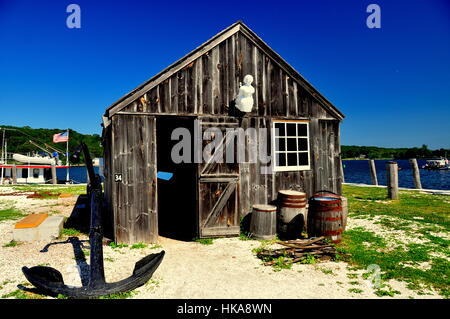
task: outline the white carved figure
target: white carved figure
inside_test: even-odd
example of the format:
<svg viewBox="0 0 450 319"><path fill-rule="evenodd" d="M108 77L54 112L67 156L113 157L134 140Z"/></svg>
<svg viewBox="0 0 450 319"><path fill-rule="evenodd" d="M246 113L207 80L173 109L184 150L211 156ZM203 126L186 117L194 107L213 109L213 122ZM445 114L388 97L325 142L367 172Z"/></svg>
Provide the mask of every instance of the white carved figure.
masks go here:
<svg viewBox="0 0 450 319"><path fill-rule="evenodd" d="M236 98L236 108L240 110L242 112L251 112L253 105L254 101L253 99L253 95L255 91L254 87L250 84L254 81L252 75L246 75L243 80L245 84L240 86L238 94Z"/></svg>

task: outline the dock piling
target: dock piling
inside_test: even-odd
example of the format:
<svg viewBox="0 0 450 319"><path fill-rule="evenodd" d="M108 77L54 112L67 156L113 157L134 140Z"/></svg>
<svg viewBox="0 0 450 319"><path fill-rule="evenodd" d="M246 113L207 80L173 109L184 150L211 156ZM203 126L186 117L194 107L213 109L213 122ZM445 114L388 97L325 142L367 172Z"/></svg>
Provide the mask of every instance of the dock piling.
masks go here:
<svg viewBox="0 0 450 319"><path fill-rule="evenodd" d="M409 160L413 172L414 184L416 189L422 189L420 174L417 161L415 158L413 158Z"/></svg>
<svg viewBox="0 0 450 319"><path fill-rule="evenodd" d="M13 164L11 168L12 184L17 184L17 168L15 164L14 165Z"/></svg>
<svg viewBox="0 0 450 319"><path fill-rule="evenodd" d="M52 163L51 166L51 172L52 180L52 184L57 184L57 180L56 169L55 163Z"/></svg>
<svg viewBox="0 0 450 319"><path fill-rule="evenodd" d="M375 162L372 158L371 160L370 158L369 163L370 170L372 183L374 185L378 185L377 175L376 172Z"/></svg>
<svg viewBox="0 0 450 319"><path fill-rule="evenodd" d="M387 161L386 164L387 181L388 197L391 199L395 199L393 200L399 199L398 182L398 166L397 162L391 161Z"/></svg>

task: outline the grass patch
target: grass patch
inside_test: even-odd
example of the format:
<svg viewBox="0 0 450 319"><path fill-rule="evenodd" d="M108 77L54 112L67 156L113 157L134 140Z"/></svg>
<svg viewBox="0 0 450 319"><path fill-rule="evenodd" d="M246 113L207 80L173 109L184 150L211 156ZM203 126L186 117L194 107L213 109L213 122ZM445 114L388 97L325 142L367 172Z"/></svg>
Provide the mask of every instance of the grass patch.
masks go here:
<svg viewBox="0 0 450 319"><path fill-rule="evenodd" d="M12 297L16 299L45 299L45 296L38 294L18 289L12 292L1 296L1 298L12 298Z"/></svg>
<svg viewBox="0 0 450 319"><path fill-rule="evenodd" d="M248 235L250 234L244 233L241 232L239 236L239 239L244 241L251 240L253 239Z"/></svg>
<svg viewBox="0 0 450 319"><path fill-rule="evenodd" d="M15 247L23 243L19 242L18 242L14 240L12 240L8 243L3 245L4 248L13 247Z"/></svg>
<svg viewBox="0 0 450 319"><path fill-rule="evenodd" d="M13 188L13 191L22 192L40 192L61 193L65 193L69 194L76 195L86 194L86 185L54 185L56 186L48 185L31 185L7 185Z"/></svg>
<svg viewBox="0 0 450 319"><path fill-rule="evenodd" d="M391 289L387 290L377 289L374 293L379 297L388 296L390 297L394 297L395 294L401 294L400 291L395 290Z"/></svg>
<svg viewBox="0 0 450 319"><path fill-rule="evenodd" d="M97 299L126 299L131 297L135 295L137 293L133 291L127 291L129 292L124 292L120 293L112 294L104 296L101 296Z"/></svg>
<svg viewBox="0 0 450 319"><path fill-rule="evenodd" d="M11 208L1 209L0 212L0 222L7 220L16 220L22 217L26 216L27 215L20 210L19 210L13 207L9 207Z"/></svg>
<svg viewBox="0 0 450 319"><path fill-rule="evenodd" d="M116 244L115 242L111 242L110 241L109 246L114 249L120 248L118 249L128 247L128 245L126 244Z"/></svg>
<svg viewBox="0 0 450 319"><path fill-rule="evenodd" d="M321 271L325 274L329 275L333 275L334 274L332 270L330 269L321 269Z"/></svg>
<svg viewBox="0 0 450 319"><path fill-rule="evenodd" d="M134 244L129 248L134 249L142 249L147 247L149 245L147 245L143 243L137 243L135 244Z"/></svg>
<svg viewBox="0 0 450 319"><path fill-rule="evenodd" d="M355 288L352 288L348 289L349 292L357 294L360 294L364 291L361 289Z"/></svg>
<svg viewBox="0 0 450 319"><path fill-rule="evenodd" d="M77 236L81 234L80 231L77 230L73 228L63 228L61 231L61 235L70 236Z"/></svg>
<svg viewBox="0 0 450 319"><path fill-rule="evenodd" d="M306 254L306 257L302 260L299 262L302 264L315 264L317 261L314 255L308 254Z"/></svg>
<svg viewBox="0 0 450 319"><path fill-rule="evenodd" d="M277 261L272 265L273 269L273 270L277 272L282 270L283 269L291 269L292 267L292 263L287 262L287 260L282 256L281 256L273 260Z"/></svg>
<svg viewBox="0 0 450 319"><path fill-rule="evenodd" d="M346 254L345 261L351 263L354 269L365 269L371 264L379 265L381 269L381 280L395 279L406 281L411 289L417 290L422 286L430 286L438 290L441 295L447 298L449 297L450 277L450 263L446 258L437 257L433 252L449 257L449 240L430 234L430 232L441 233L448 233L450 229L450 208L449 197L444 195L423 194L412 191L400 191L400 200L394 201L386 200L387 192L385 188L365 187L360 187L344 185L342 194L348 198L349 206L349 218L379 218L377 222L387 231L401 231L412 237L419 238L427 242L420 243L389 242L386 236L380 236L361 227L354 228L344 232L342 242L336 246L339 253ZM387 290L378 289L375 293L381 296L394 296L397 292L391 289ZM429 264L426 270L417 265L425 262ZM363 274L363 278L367 279L370 274Z"/></svg>
<svg viewBox="0 0 450 319"><path fill-rule="evenodd" d="M213 238L195 238L194 241L201 244L206 245L212 245L213 243Z"/></svg>

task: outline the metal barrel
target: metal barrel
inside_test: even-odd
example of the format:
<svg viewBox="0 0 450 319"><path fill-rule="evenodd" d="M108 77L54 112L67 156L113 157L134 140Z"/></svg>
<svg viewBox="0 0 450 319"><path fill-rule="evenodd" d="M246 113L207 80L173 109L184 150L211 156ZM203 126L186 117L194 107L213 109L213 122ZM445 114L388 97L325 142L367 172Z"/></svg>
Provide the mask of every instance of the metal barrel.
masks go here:
<svg viewBox="0 0 450 319"><path fill-rule="evenodd" d="M307 204L307 198L305 193L291 190L280 190L278 193L278 211L277 218L278 232L280 236L286 239L293 239L301 237L302 233L305 228L307 219L307 212L306 208Z"/></svg>

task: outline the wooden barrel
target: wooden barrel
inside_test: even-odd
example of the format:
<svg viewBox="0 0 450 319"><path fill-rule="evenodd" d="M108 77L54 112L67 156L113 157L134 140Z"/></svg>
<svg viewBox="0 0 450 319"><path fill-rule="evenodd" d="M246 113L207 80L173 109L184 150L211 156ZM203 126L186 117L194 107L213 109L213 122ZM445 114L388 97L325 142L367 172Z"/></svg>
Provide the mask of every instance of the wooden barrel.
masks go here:
<svg viewBox="0 0 450 319"><path fill-rule="evenodd" d="M334 243L340 242L342 238L342 233L344 229L344 220L341 196L332 193L324 192L318 192L311 197L309 201L308 237L317 237L324 236L329 239Z"/></svg>
<svg viewBox="0 0 450 319"><path fill-rule="evenodd" d="M348 208L348 201L346 197L342 196L340 196L332 192L326 191L319 191L314 194L313 197L317 197L324 196L330 197L338 199L341 199L342 203L342 218L343 232L345 229L347 224Z"/></svg>
<svg viewBox="0 0 450 319"><path fill-rule="evenodd" d="M257 205L253 205L252 218L251 216L250 230L251 236L256 239L269 240L274 239L276 235L276 213L277 209L276 206L259 204Z"/></svg>
<svg viewBox="0 0 450 319"><path fill-rule="evenodd" d="M277 218L278 232L280 236L286 239L292 239L299 238L306 226L307 214L306 208L307 202L306 193L290 190L280 190L278 193L278 211Z"/></svg>

